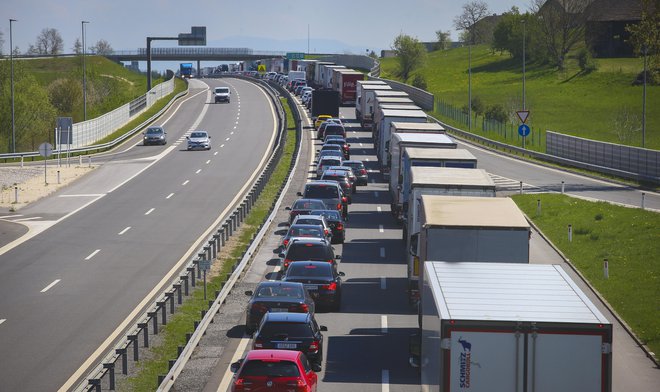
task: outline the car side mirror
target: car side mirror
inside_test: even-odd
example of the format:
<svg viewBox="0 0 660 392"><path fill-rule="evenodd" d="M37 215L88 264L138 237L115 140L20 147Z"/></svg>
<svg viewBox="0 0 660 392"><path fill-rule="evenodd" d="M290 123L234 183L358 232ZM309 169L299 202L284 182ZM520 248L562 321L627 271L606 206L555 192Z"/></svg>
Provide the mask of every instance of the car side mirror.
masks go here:
<svg viewBox="0 0 660 392"><path fill-rule="evenodd" d="M210 139L213 137L209 136L207 137Z"/></svg>
<svg viewBox="0 0 660 392"><path fill-rule="evenodd" d="M342 277L346 276L345 275L345 273L340 271L339 273L338 271L338 275Z"/></svg>
<svg viewBox="0 0 660 392"><path fill-rule="evenodd" d="M245 295L252 296L254 294L252 290L247 290L246 292L245 290Z"/></svg>
<svg viewBox="0 0 660 392"><path fill-rule="evenodd" d="M328 331L327 327L323 325L322 325L319 327L320 331L324 332Z"/></svg>
<svg viewBox="0 0 660 392"><path fill-rule="evenodd" d="M243 361L243 359L241 359L235 362L230 365L230 369L232 373L236 373L239 369Z"/></svg>

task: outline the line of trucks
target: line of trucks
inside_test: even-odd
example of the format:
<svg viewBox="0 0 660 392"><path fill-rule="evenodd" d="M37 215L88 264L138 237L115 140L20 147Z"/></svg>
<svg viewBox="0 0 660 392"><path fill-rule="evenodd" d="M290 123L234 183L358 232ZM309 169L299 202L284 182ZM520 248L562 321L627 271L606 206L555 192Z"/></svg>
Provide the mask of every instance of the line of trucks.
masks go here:
<svg viewBox="0 0 660 392"><path fill-rule="evenodd" d="M404 92L394 90L382 80L356 80L355 95L355 113L363 128L372 132L375 151L384 177L389 183L392 213L402 225L403 241L406 247L408 291L409 301L419 314L419 332L411 338L411 364L420 368L422 391L547 392L553 391L608 392L612 390L612 325L559 265L530 264L531 228L523 213L510 198L497 197L495 184L487 172L477 167L477 158L467 150L457 148L457 144L438 123L429 121L425 112ZM305 73L307 80L317 85L322 80L333 81L331 74L345 67L309 60ZM339 92L337 83L325 83L324 88Z"/></svg>

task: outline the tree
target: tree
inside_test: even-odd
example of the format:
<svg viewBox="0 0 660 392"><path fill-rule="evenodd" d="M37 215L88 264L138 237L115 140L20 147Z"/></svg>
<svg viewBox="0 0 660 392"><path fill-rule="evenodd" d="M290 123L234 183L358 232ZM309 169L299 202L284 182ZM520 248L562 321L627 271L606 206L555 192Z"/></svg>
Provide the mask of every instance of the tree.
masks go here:
<svg viewBox="0 0 660 392"><path fill-rule="evenodd" d="M33 45L31 43L28 47L28 48L25 53L25 54L30 55L35 55L39 54L39 52L37 48Z"/></svg>
<svg viewBox="0 0 660 392"><path fill-rule="evenodd" d="M78 54L76 55L82 54L82 46L80 38L76 38L76 39L72 48L74 54Z"/></svg>
<svg viewBox="0 0 660 392"><path fill-rule="evenodd" d="M457 30L469 33L467 37L469 44L473 44L483 42L485 33L477 24L478 22L489 14L488 4L481 0L474 0L462 5L463 12L454 19L454 26Z"/></svg>
<svg viewBox="0 0 660 392"><path fill-rule="evenodd" d="M493 39L491 46L494 50L502 52L505 51L509 52L514 59L522 59L523 45L523 37L525 41L525 55L528 60L537 61L542 61L547 58L546 53L538 43L539 39L539 34L538 21L536 15L528 13L520 14L518 8L514 6L511 10L503 14L501 19L495 28L493 34Z"/></svg>
<svg viewBox="0 0 660 392"><path fill-rule="evenodd" d="M533 7L537 12L541 37L540 44L544 46L548 56L557 67L562 71L565 67L565 63L566 55L578 44L584 41L585 21L585 15L584 11L589 2L588 0L534 0Z"/></svg>
<svg viewBox="0 0 660 392"><path fill-rule="evenodd" d="M392 48L396 53L399 64L399 75L402 79L405 82L413 71L423 65L426 59L427 51L423 44L418 39L402 34L395 38Z"/></svg>
<svg viewBox="0 0 660 392"><path fill-rule="evenodd" d="M437 41L437 42L435 46L437 50L448 50L451 44L451 38L450 31L443 31L440 30L436 31Z"/></svg>
<svg viewBox="0 0 660 392"><path fill-rule="evenodd" d="M113 49L109 43L109 42L103 39L101 39L93 46L89 48L90 52L94 53L98 55L109 55L113 53Z"/></svg>
<svg viewBox="0 0 660 392"><path fill-rule="evenodd" d="M648 0L642 0L642 17L640 22L636 24L626 26L626 30L630 33L630 42L637 54L644 55L645 49L649 59L649 68L652 79L660 70L660 4L656 5L654 11L652 1Z"/></svg>
<svg viewBox="0 0 660 392"><path fill-rule="evenodd" d="M44 28L38 36L35 43L35 47L38 53L39 54L43 54L56 55L61 53L63 49L63 40L58 30L53 28Z"/></svg>

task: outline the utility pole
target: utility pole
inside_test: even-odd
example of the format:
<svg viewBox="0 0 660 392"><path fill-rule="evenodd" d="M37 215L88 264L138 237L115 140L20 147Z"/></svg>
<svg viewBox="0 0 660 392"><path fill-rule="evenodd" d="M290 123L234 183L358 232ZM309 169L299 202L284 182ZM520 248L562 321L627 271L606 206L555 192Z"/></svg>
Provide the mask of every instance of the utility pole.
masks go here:
<svg viewBox="0 0 660 392"><path fill-rule="evenodd" d="M18 21L15 19L9 19L10 23L10 56L11 78L10 76L11 82L11 110L12 132L12 153L16 153L15 141L16 137L15 136L15 120L14 97L14 77L13 54L13 45L12 26L12 22Z"/></svg>
<svg viewBox="0 0 660 392"><path fill-rule="evenodd" d="M85 57L86 53L85 44L86 46L85 37L85 24L91 23L88 21L81 21L82 39L82 45L83 53L82 51L83 79L83 88L84 120L85 121L87 120L86 93L86 62Z"/></svg>

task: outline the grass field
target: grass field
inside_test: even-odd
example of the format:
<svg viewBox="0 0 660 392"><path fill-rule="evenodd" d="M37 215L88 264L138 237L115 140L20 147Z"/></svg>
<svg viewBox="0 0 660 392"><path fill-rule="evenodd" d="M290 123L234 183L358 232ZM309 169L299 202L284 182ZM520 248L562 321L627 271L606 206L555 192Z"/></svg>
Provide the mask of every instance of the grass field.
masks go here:
<svg viewBox="0 0 660 392"><path fill-rule="evenodd" d="M526 107L531 113L528 123L533 129L550 130L582 137L616 143L641 146L641 131L636 133L626 142L621 140L614 126L616 118L623 113L635 115L641 120L642 106L642 86L632 86L633 79L643 68L642 59L596 59L598 70L588 74L580 73L575 59L567 61L567 70L563 72L544 66L526 64ZM509 55L494 53L485 45L472 47L472 97L478 96L486 106L498 103L503 105L514 119L516 110L522 110L522 63L511 59ZM426 78L428 88L435 96L460 108L468 103L468 48L458 48L445 51L430 52L425 66L418 71ZM647 111L646 148L660 149L660 86L648 86L647 91ZM395 58L381 59L381 77L395 79L397 63Z"/></svg>
<svg viewBox="0 0 660 392"><path fill-rule="evenodd" d="M617 206L603 202L591 202L556 194L537 194L533 195L517 195L512 198L519 206L580 271L634 331L637 336L655 353L660 353L660 260L660 215L653 212ZM604 278L603 266L604 258L609 260L609 279ZM573 234L572 243L568 239L568 224L572 225ZM537 215L537 200L541 200L541 213Z"/></svg>
<svg viewBox="0 0 660 392"><path fill-rule="evenodd" d="M163 338L160 344L150 349L149 359L143 360L138 363L137 374L119 383L119 391L147 392L155 390L158 385L158 376L168 374L168 360L177 358L177 347L185 345L186 333L193 333L193 322L201 320L200 311L208 309L207 301L203 297L203 287L198 284L197 288L172 317L166 326L162 326L162 334ZM286 99L280 98L287 113L287 137L282 156L276 168L243 225L239 231L238 237L230 240L232 248L231 253L214 262L221 265L220 272L209 280L207 287L208 294L221 289L226 281L227 274L231 272L235 262L240 261L240 257L249 245L250 239L256 234L258 226L265 220L269 213L270 207L277 196L277 193L287 176L295 150L296 138L296 126Z"/></svg>

